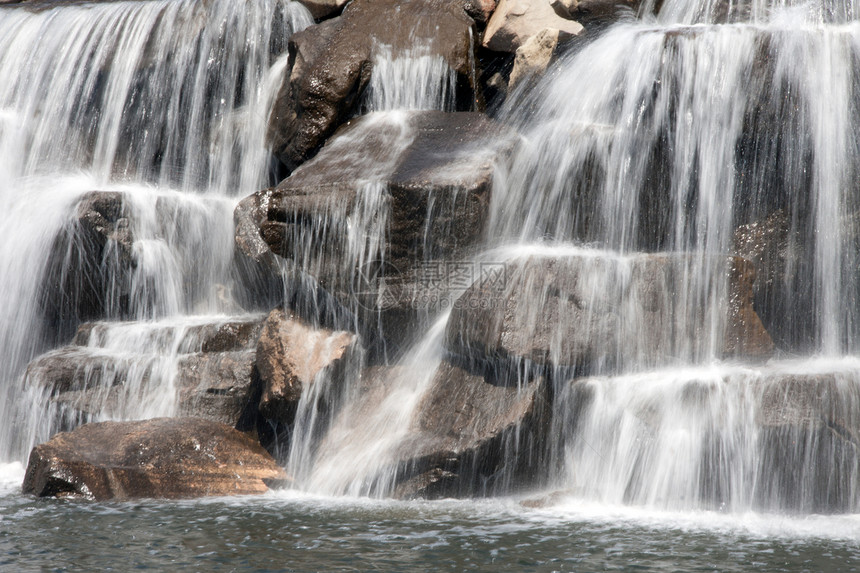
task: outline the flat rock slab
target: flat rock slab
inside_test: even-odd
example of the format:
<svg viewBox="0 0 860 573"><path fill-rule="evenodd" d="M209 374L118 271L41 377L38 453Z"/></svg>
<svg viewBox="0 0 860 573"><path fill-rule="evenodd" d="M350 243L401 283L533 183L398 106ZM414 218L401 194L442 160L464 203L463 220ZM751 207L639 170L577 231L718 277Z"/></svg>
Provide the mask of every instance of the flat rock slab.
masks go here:
<svg viewBox="0 0 860 573"><path fill-rule="evenodd" d="M197 418L160 418L135 422L108 422L84 425L72 432L58 434L48 442L36 446L31 453L23 485L23 492L40 496L80 496L97 500L144 498L182 498L265 493L270 482L287 479L285 472L253 438L225 425Z"/></svg>
<svg viewBox="0 0 860 573"><path fill-rule="evenodd" d="M454 305L446 335L448 349L462 357L485 362L526 360L536 364L575 367L581 372L604 372L630 366L645 367L683 358L696 360L710 354L766 358L773 352L773 343L752 307L753 264L736 257L711 257L702 261L686 255L639 255L623 257L597 251L566 256L530 256L507 261L504 277L480 277Z"/></svg>
<svg viewBox="0 0 860 573"><path fill-rule="evenodd" d="M61 405L56 422L60 429L68 429L86 421L105 419L126 419L140 415L139 408L161 403L166 409L149 410L154 414L196 416L224 423L244 430L253 426L257 411L254 378L257 340L262 328L262 316L245 316L193 323L86 323L79 328L72 344L38 356L27 366L27 385L46 389L52 403Z"/></svg>

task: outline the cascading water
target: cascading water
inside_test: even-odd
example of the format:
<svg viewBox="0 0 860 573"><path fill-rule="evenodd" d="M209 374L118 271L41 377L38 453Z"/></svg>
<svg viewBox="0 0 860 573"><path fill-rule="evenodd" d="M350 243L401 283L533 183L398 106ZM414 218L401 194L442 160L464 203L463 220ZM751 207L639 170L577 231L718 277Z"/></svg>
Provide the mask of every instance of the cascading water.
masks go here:
<svg viewBox="0 0 860 573"><path fill-rule="evenodd" d="M549 484L581 498L677 510L856 511L856 439L850 434L859 382L851 355L857 348L856 294L856 107L853 102L859 33L852 6L739 4L726 11L722 5L666 2L655 19L623 23L570 50L536 88L515 92L501 115L523 135L494 186L488 244L515 242L521 247L488 255L509 263L515 257L560 261L583 254L564 245L573 242L598 246L587 255L617 266L615 282L601 283L601 263L588 272L596 282L577 305L587 309L612 297L613 288L624 290L623 268L643 251L680 253L680 269L669 291L675 299L667 356L648 355L660 330L635 299L620 308L617 356L595 366L584 379L569 367L549 369L555 396L547 477ZM768 226L777 228L779 265L760 273L756 304L777 345L789 354L814 358L766 364L725 359L726 316L733 298L716 258L743 251L747 233ZM323 441L322 469L310 471L319 485L335 474L339 481L320 488L327 493L392 494L392 465L379 462L370 473L352 457L357 450L371 451L396 436L407 443L409 420L364 418L361 433L337 424ZM554 296L550 285L520 317L526 332L546 334L560 348L566 331L545 332L540 309ZM399 386L417 404L430 387L414 381L438 367L425 364ZM429 337L415 348L437 347L437 363L442 360L441 340Z"/></svg>
<svg viewBox="0 0 860 573"><path fill-rule="evenodd" d="M547 474L537 481L588 499L678 509L850 511L857 507L852 404L857 391L857 280L855 87L860 34L853 5L731 5L668 1L654 18L624 22L572 47L542 83L517 90L499 115L521 133L511 154L497 168L483 253L467 263L522 265L534 299L512 315L528 333L545 335L550 350L512 365L513 378L497 385L525 395L546 379L554 402L550 425L554 440L535 454ZM305 12L288 2L259 2L242 11L227 3L154 2L90 5L14 11L0 20L0 34L9 47L0 54L0 76L14 78L0 89L0 167L4 228L16 237L0 250L4 304L1 328L4 407L0 459L17 459L55 430L47 415L8 397L18 394L33 404L46 401L36 365L23 377L29 360L72 333L80 322L97 316L146 322L113 325L82 347L84 387L104 384L104 409L73 409L93 420L176 414L173 382L178 359L197 350L187 329L243 312L233 298L232 199L266 186L269 157L262 137L285 58L275 61L288 34L311 23ZM355 290L368 263L383 263L391 207L385 183L414 139L405 110L454 110L456 74L424 45L396 53L387 45L375 45L373 71L360 109L373 112L362 129L379 130L394 151L382 159L359 148L366 132L354 127L326 149L362 177L351 201L320 195L324 215L310 222L288 213L293 250L286 254L305 275ZM300 488L330 494L389 496L397 486L401 449L415 439L415 415L451 350L448 318L421 317L428 332L380 386L391 393L364 416L361 381L354 375L337 389L324 372L303 390L287 463ZM767 327L785 352L816 358L760 364L725 358L724 338L731 296L722 260L745 245L742 232L778 219L782 262L755 299ZM568 357L566 322L616 309L612 347L586 368ZM97 272L108 294L93 299L90 286L73 283L83 256L78 238L99 235ZM565 298L539 272L544 261L576 261L576 291ZM671 303L636 284L656 263L668 265L664 281ZM673 319L657 326L640 310L642 305L672 307ZM824 414L802 402L818 392L829 395ZM787 458L803 468L795 479L776 471ZM561 326L546 322L541 309L557 303ZM337 252L342 265L327 269L326 251ZM139 391L144 384L164 399L156 402ZM315 175L298 168L294 174L312 184ZM37 51L45 54L34 66L26 57ZM673 252L659 261L641 253ZM360 350L351 371L365 367Z"/></svg>
<svg viewBox="0 0 860 573"><path fill-rule="evenodd" d="M34 443L46 439L55 429L24 398L40 391L22 379L23 369L33 356L71 335L80 321L95 318L150 320L166 316L183 323L182 315L242 312L233 300L232 213L236 198L259 188L267 183L269 155L264 144L265 126L285 59L275 60L285 49L289 35L313 22L305 9L287 0L241 4L218 2L126 2L4 9L0 13L0 165L3 240L0 261L3 298L0 365L0 460L23 459ZM141 400L148 408L120 408L122 418L172 414L172 399L162 393L167 374ZM113 384L109 376L87 384ZM159 353L158 346L132 351ZM131 323L143 333L151 326Z"/></svg>
<svg viewBox="0 0 860 573"><path fill-rule="evenodd" d="M284 275L257 309L233 245L235 201L275 183L264 138L287 63L286 38L312 22L306 10L287 0L148 0L140 2L46 4L0 9L0 421L0 564L105 566L222 566L226 561L267 568L290 550L291 566L318 570L377 553L366 568L514 569L617 568L622 556L647 569L743 569L747 562L780 563L782 569L855 565L857 516L809 515L860 512L860 400L857 164L860 9L851 2L645 0L639 14L574 40L540 82L522 82L495 115L511 128L452 151L432 146L447 129L468 140L469 124L442 124L462 102L469 80L424 43L408 48L374 44L364 95L348 104L354 116L321 151L328 173L309 160L284 185L285 208L267 203L269 231L289 247L273 257ZM294 489L233 502L44 503L18 494L23 461L33 445L85 422L199 414L209 403L228 401L240 411L254 400L250 431L265 417ZM295 354L340 356L304 380L289 424L263 414L260 400L231 396L230 378L260 381L259 342L283 284L287 316L295 318ZM414 304L430 282L439 300L410 311L408 328L384 317L386 292ZM502 499L419 502L334 500L330 497L477 496L496 492ZM391 292L367 273L394 263L413 273ZM435 173L424 156L444 157L444 183L424 193ZM475 172L492 173L483 192L456 186ZM331 333L325 305L336 299L339 322ZM460 208L484 207L477 219L457 218ZM383 349L365 348L367 331L383 340ZM391 183L405 163L417 177ZM398 232L409 238L390 249Z"/></svg>
<svg viewBox="0 0 860 573"><path fill-rule="evenodd" d="M501 193L495 194L494 231L510 241L587 241L613 252L672 251L693 254L693 261L737 251L744 242L743 232L780 218L782 264L775 270L766 267L755 303L777 344L790 353L816 355L809 361L746 366L720 361L718 328L700 330L696 344L676 346L676 368L652 370L649 362L626 361L623 373L556 381L558 394L552 435L562 436L554 454L552 483L579 498L671 509L857 511L855 439L849 432L860 381L850 355L857 351L856 296L856 104L858 29L853 6L809 3L796 6L741 4L720 15L723 5L665 2L656 20L621 24L566 55L539 89L516 95L505 112L524 135ZM694 262L690 273L686 293L690 309L709 306L711 320L725 314L726 294L706 267ZM824 401L817 413L810 395ZM517 112L525 106L533 112L526 117Z"/></svg>

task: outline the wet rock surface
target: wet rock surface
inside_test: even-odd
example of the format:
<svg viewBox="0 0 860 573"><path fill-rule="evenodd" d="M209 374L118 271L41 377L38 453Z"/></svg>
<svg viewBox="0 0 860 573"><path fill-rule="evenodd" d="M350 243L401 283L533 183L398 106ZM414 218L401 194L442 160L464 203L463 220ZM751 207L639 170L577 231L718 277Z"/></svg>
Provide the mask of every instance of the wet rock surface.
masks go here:
<svg viewBox="0 0 860 573"><path fill-rule="evenodd" d="M161 418L137 422L108 422L85 425L72 432L58 434L49 441L34 448L31 454L23 486L23 492L40 496L78 496L99 500L145 498L184 498L265 493L268 483L286 479L286 474L253 438L225 425L196 418Z"/></svg>
<svg viewBox="0 0 860 573"><path fill-rule="evenodd" d="M482 495L509 490L516 485L531 484L538 480L540 460L545 443L549 412L548 386L543 377L471 371L444 360L431 376L418 402L410 413L411 419L392 451L386 452L384 462L396 468L396 477L392 492L395 497L402 498ZM393 397L402 396L401 386L413 384L416 377L428 375L397 366L369 368L363 372L360 392L347 407L349 414L345 419L356 426L335 426L336 435L346 434L356 438L358 444L367 430L364 426L379 423L379 416L395 415L390 408L408 406L390 403Z"/></svg>
<svg viewBox="0 0 860 573"><path fill-rule="evenodd" d="M237 212L237 245L247 257L268 265L272 252L283 258L293 258L292 263L317 281L355 313L369 313L404 330L418 309L426 309L434 303L423 300L419 276L427 262L464 261L481 238L487 220L495 163L504 152L510 133L479 113L427 112L372 113L349 123L326 146L319 155L273 189L262 191L242 202ZM358 237L349 228L364 225L366 236ZM494 134L500 143L496 148L483 143Z"/></svg>
<svg viewBox="0 0 860 573"><path fill-rule="evenodd" d="M131 229L131 224L123 193L107 191L92 191L81 196L68 223L54 240L46 268L40 295L40 304L50 332L59 339L67 339L73 334L79 323L112 314L116 315L128 311L128 279L136 265L133 249L134 238Z"/></svg>
<svg viewBox="0 0 860 573"><path fill-rule="evenodd" d="M139 346L136 353L129 349L121 352L111 348L110 338L117 335L116 326L110 323L87 323L78 330L74 344L41 355L30 363L26 375L29 385L44 388L52 403L60 407L61 427L74 427L80 423L105 417L133 417L137 408L146 408L154 402L172 405L176 415L201 417L247 430L255 426L259 393L255 377L256 343L262 329L261 319L248 317L243 320L231 320L183 326L151 327L135 337ZM128 322L125 326L128 335L136 327Z"/></svg>
<svg viewBox="0 0 860 573"><path fill-rule="evenodd" d="M541 448L545 445L548 401L547 384L543 378L526 378L519 387L515 379L473 373L444 361L436 373L430 389L422 398L411 428L412 434L399 449L405 480L399 484L396 491L400 497L433 497L451 495L485 494L495 489L504 490L511 487L515 478L519 485L533 482L537 477Z"/></svg>
<svg viewBox="0 0 860 573"><path fill-rule="evenodd" d="M291 423L304 388L314 383L324 370L334 379L341 378L348 361L344 359L345 355L356 347L358 337L348 332L313 328L298 318L282 309L275 309L267 317L257 346L256 365L262 384L262 394L259 407L262 415L268 419Z"/></svg>
<svg viewBox="0 0 860 573"><path fill-rule="evenodd" d="M390 0L354 0L344 11L342 16L311 27L293 36L289 43L290 60L283 84L275 102L268 129L268 139L276 156L292 170L312 156L341 123L357 112L363 93L372 73L374 49L381 45L390 46L395 55L418 45L426 45L430 53L442 57L457 75L457 89L466 95L458 98L468 109L472 108L475 92L471 43L473 22L458 3L441 0L412 0L405 2Z"/></svg>
<svg viewBox="0 0 860 573"><path fill-rule="evenodd" d="M581 372L610 371L625 364L656 365L685 356L702 356L710 349L702 331L708 318L726 321L722 334L714 341L720 354L764 358L773 351L773 343L753 310L751 296L752 266L739 259L716 259L701 267L685 255L641 255L627 258L582 255L566 257L526 257L506 262L504 280L480 280L467 290L456 303L447 327L447 345L454 353L481 362L524 360L537 364L571 367ZM714 292L707 276L730 283L723 301L713 300ZM696 284L708 286L702 293L696 294ZM701 348L690 341L702 342Z"/></svg>

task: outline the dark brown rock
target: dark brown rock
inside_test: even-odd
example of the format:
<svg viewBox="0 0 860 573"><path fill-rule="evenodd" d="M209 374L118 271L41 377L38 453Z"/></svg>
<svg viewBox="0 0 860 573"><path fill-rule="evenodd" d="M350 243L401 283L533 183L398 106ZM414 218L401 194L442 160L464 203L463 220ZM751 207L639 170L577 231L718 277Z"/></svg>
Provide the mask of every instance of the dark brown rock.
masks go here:
<svg viewBox="0 0 860 573"><path fill-rule="evenodd" d="M538 477L549 413L547 387L543 377L524 376L521 380L509 374L475 373L443 361L430 380L426 391L412 413L412 420L404 438L398 442L388 462L397 467L397 477L392 494L400 498L470 495L509 491L515 485L534 484ZM363 424L371 423L397 385L410 383L415 376L423 376L402 367L375 367L363 371L361 389L356 400L347 406L349 415L342 417L356 427L336 427L337 435L363 436Z"/></svg>
<svg viewBox="0 0 860 573"><path fill-rule="evenodd" d="M719 355L769 356L774 346L752 308L751 293L752 267L741 261L716 257L703 261L684 255L641 255L629 257L586 254L567 256L534 256L507 261L504 281L479 280L454 305L446 335L448 348L462 357L492 363L524 360L543 365L574 367L581 372L600 372L634 364L639 367L670 362L681 357L692 359L707 357L714 343ZM708 326L714 321L726 321L720 340L710 340ZM719 281L729 279L728 300L713 300Z"/></svg>
<svg viewBox="0 0 860 573"><path fill-rule="evenodd" d="M133 253L133 238L128 210L125 205L123 194L119 192L95 191L81 195L71 218L54 240L46 267L39 300L48 327L45 331L59 339L68 339L74 332L80 322L106 316L109 312L122 313L127 308L129 278L136 265Z"/></svg>
<svg viewBox="0 0 860 573"><path fill-rule="evenodd" d="M458 84L471 95L462 99L472 106L475 91L471 53L472 21L457 3L440 0L353 0L344 11L343 15L295 34L289 44L290 60L282 87L276 99L269 125L268 138L274 152L289 169L294 169L315 153L342 122L354 114L371 75L373 51L376 45L390 45L395 54L419 44L427 43L433 53L439 54L458 75Z"/></svg>
<svg viewBox="0 0 860 573"><path fill-rule="evenodd" d="M416 314L437 309L448 292L423 280L424 262L467 261L472 249L481 239L487 218L495 163L506 150L513 134L478 113L425 112L372 113L353 121L330 140L320 153L274 189L264 190L242 201L236 211L236 245L246 259L259 261L259 268L273 268L286 261L293 276L311 277L362 322L371 323L376 333L381 320L383 335L390 332L401 343L416 326Z"/></svg>
<svg viewBox="0 0 860 573"><path fill-rule="evenodd" d="M480 114L429 112L374 113L356 119L337 133L317 156L274 189L262 191L242 201L237 209L237 246L249 260L260 260L260 266L272 266L272 251L315 279L353 313L395 331L401 341L418 311L430 309L445 293L437 289L430 293L421 281L424 262L464 261L482 237L488 214L494 167L512 134ZM368 238L355 243L356 233ZM374 238L380 243L374 249L371 243Z"/></svg>
<svg viewBox="0 0 860 573"><path fill-rule="evenodd" d="M284 471L253 438L225 425L196 418L161 418L136 422L109 422L85 425L70 433L60 433L47 442L35 447L30 456L23 486L23 492L40 496L80 496L97 500L141 498L185 498L263 493L268 489L267 482L287 479Z"/></svg>
<svg viewBox="0 0 860 573"><path fill-rule="evenodd" d="M256 364L262 384L262 393L259 408L264 417L278 421L291 422L297 404L301 397L303 388L316 382L319 375L325 370L332 376L339 377L338 367L345 367L344 357L356 344L357 338L353 333L314 328L282 309L274 309L267 318L257 346Z"/></svg>
<svg viewBox="0 0 860 573"><path fill-rule="evenodd" d="M509 380L500 381L481 374L472 373L444 361L437 371L429 391L422 399L413 426L415 435L403 445L401 451L413 458L425 458L436 463L442 463L452 458L458 458L467 452L481 450L495 441L506 432L512 431L531 417L542 416L546 389L543 379L526 380L520 388L517 384L500 384Z"/></svg>

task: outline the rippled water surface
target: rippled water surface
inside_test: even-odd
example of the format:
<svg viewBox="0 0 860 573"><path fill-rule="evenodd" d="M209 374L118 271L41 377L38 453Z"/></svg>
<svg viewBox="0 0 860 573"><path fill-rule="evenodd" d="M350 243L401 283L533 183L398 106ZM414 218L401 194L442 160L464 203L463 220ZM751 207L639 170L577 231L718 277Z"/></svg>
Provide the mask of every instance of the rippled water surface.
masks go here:
<svg viewBox="0 0 860 573"><path fill-rule="evenodd" d="M614 571L860 571L860 516L791 518L783 516L655 513L627 508L607 508L565 500L541 509L524 507L518 499L469 501L403 502L309 497L288 492L276 492L260 497L173 502L147 501L116 503L97 503L63 500L38 500L21 495L9 479L0 493L0 571L186 570L191 571Z"/></svg>

